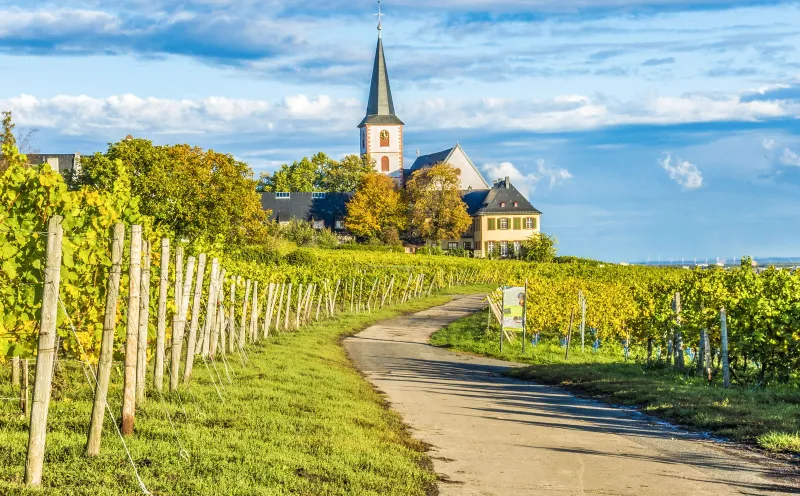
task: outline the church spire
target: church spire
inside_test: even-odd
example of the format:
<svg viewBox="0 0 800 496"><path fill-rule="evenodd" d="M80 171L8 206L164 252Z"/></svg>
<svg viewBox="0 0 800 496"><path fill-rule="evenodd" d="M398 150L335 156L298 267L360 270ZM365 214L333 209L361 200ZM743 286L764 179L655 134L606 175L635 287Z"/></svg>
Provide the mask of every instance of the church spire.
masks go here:
<svg viewBox="0 0 800 496"><path fill-rule="evenodd" d="M386 14L381 14L379 1L378 24L378 30L379 34L374 62L373 70L366 116L359 125L359 128L367 124L394 124L403 125L402 121L396 116L392 97L382 41L382 28L381 17Z"/></svg>

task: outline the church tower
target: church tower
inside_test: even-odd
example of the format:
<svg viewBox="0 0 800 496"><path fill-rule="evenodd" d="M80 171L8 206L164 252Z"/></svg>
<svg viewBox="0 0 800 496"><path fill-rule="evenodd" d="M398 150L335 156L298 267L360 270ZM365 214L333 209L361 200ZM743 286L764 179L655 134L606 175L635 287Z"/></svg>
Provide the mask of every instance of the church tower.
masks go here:
<svg viewBox="0 0 800 496"><path fill-rule="evenodd" d="M389 175L402 182L403 171L403 128L404 124L395 114L382 42L380 17L382 16L379 4L378 23L378 39L366 115L359 125L360 135L360 149L361 155L370 155L375 161L376 171Z"/></svg>

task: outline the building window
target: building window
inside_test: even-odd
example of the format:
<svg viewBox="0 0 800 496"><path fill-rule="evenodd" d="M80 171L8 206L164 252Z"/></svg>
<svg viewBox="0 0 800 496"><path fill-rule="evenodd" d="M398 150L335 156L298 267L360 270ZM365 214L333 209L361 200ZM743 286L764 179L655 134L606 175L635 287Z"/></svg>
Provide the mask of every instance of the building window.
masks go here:
<svg viewBox="0 0 800 496"><path fill-rule="evenodd" d="M495 252L495 242L491 241L487 242L487 252L490 253L490 254Z"/></svg>
<svg viewBox="0 0 800 496"><path fill-rule="evenodd" d="M276 192L275 194L275 198L278 199L290 199L290 193L288 192Z"/></svg>
<svg viewBox="0 0 800 496"><path fill-rule="evenodd" d="M533 218L525 218L525 229L533 229Z"/></svg>
<svg viewBox="0 0 800 496"><path fill-rule="evenodd" d="M335 229L339 230L343 230L344 228L344 226L343 221L339 220L336 220L335 223Z"/></svg>
<svg viewBox="0 0 800 496"><path fill-rule="evenodd" d="M500 253L501 257L507 257L508 255L508 242L506 241L501 241L500 244Z"/></svg>
<svg viewBox="0 0 800 496"><path fill-rule="evenodd" d="M518 206L518 202L515 201L513 204L514 208L517 208Z"/></svg>
<svg viewBox="0 0 800 496"><path fill-rule="evenodd" d="M383 129L380 133L379 135L380 141L380 146L383 147L389 147L390 145L390 136L388 130Z"/></svg>
<svg viewBox="0 0 800 496"><path fill-rule="evenodd" d="M362 150L365 150L366 148L366 144L365 139L366 133L365 128L362 128L361 137L361 146Z"/></svg>
<svg viewBox="0 0 800 496"><path fill-rule="evenodd" d="M389 172L390 168L390 162L388 157L385 156L381 158L381 170L384 172Z"/></svg>
<svg viewBox="0 0 800 496"><path fill-rule="evenodd" d="M506 218L501 218L499 224L499 229L502 230L506 230L509 228L508 223L508 219Z"/></svg>
<svg viewBox="0 0 800 496"><path fill-rule="evenodd" d="M518 257L520 256L521 246L521 242L517 241L516 240L513 244L514 254Z"/></svg>
<svg viewBox="0 0 800 496"><path fill-rule="evenodd" d="M513 229L515 230L519 230L521 225L521 219L519 218L514 218L513 221Z"/></svg>
<svg viewBox="0 0 800 496"><path fill-rule="evenodd" d="M500 205L501 208L505 208L506 207L506 203L505 202L501 202Z"/></svg>
<svg viewBox="0 0 800 496"><path fill-rule="evenodd" d="M327 194L326 192L312 192L311 194L311 198L314 199L322 199L326 198Z"/></svg>
<svg viewBox="0 0 800 496"><path fill-rule="evenodd" d="M463 245L465 250L472 250L472 243L468 241L466 242L464 242Z"/></svg>
<svg viewBox="0 0 800 496"><path fill-rule="evenodd" d="M481 225L482 221L481 217L476 217L474 220L473 224L474 226L474 231L479 232L481 231Z"/></svg>
<svg viewBox="0 0 800 496"><path fill-rule="evenodd" d="M314 220L313 223L313 227L316 229L320 230L325 228L325 225L324 220Z"/></svg>
<svg viewBox="0 0 800 496"><path fill-rule="evenodd" d="M488 230L495 230L495 219L493 218L489 218L488 221Z"/></svg>
<svg viewBox="0 0 800 496"><path fill-rule="evenodd" d="M448 242L448 250L454 250L458 249L458 242Z"/></svg>

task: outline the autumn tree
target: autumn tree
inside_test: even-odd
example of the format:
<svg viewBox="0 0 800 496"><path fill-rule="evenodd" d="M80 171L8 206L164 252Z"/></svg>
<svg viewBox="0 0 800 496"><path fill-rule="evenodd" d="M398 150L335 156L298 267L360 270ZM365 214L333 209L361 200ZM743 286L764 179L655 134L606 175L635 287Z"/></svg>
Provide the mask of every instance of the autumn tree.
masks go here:
<svg viewBox="0 0 800 496"><path fill-rule="evenodd" d="M469 227L471 223L471 218L462 199L460 183L460 171L452 166L442 163L421 169L414 173L408 181L406 187L410 203L410 222L413 233L430 242L440 243L444 239L458 239Z"/></svg>
<svg viewBox="0 0 800 496"><path fill-rule="evenodd" d="M266 217L255 189L256 182L252 178L252 171L245 163L237 161L230 155L187 145L154 146L150 140L132 139L111 144L106 153L83 158L80 173L69 177L69 184L74 189L86 186L108 191L114 182L119 164L123 164L131 179L131 193L140 200L139 208L141 213L153 217L156 226L164 226L179 236L191 238L205 237L213 240L221 237L229 243L259 241L266 233Z"/></svg>
<svg viewBox="0 0 800 496"><path fill-rule="evenodd" d="M406 229L408 220L407 213L408 206L403 197L402 191L398 188L393 179L385 175L373 172L364 176L357 190L347 205L347 215L345 221L345 227L351 232L362 238L386 240L386 238Z"/></svg>
<svg viewBox="0 0 800 496"><path fill-rule="evenodd" d="M523 258L529 261L534 262L548 263L554 261L557 253L556 247L557 241L557 237L543 233L534 233L522 245Z"/></svg>
<svg viewBox="0 0 800 496"><path fill-rule="evenodd" d="M2 152L0 155L0 173L4 172L12 165L11 163L17 155L18 150L17 147L16 139L13 132L15 125L12 119L12 113L9 111L3 111L2 130L2 135L0 135L0 147L2 147Z"/></svg>

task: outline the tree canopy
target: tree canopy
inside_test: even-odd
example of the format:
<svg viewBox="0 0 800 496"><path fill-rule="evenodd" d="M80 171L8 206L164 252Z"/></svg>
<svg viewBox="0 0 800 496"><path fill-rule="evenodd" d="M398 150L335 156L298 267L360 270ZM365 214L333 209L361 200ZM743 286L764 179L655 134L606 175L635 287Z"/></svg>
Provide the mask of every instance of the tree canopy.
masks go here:
<svg viewBox="0 0 800 496"><path fill-rule="evenodd" d="M536 262L549 263L555 260L557 252L556 248L557 240L555 236L550 235L543 233L533 233L523 244L523 256L527 261Z"/></svg>
<svg viewBox="0 0 800 496"><path fill-rule="evenodd" d="M74 189L86 186L109 191L117 175L120 165L124 166L131 179L131 193L140 199L140 213L153 217L156 226L164 226L178 235L193 238L204 236L213 239L221 236L230 243L245 239L258 240L265 235L266 216L261 206L259 195L255 191L256 182L252 178L252 171L245 163L235 160L233 156L186 145L154 146L152 142L144 139L132 139L110 144L107 153L83 158L80 171L69 178L70 186Z"/></svg>
<svg viewBox="0 0 800 496"><path fill-rule="evenodd" d="M315 191L336 192L351 192L357 189L363 177L374 170L374 160L367 156L347 155L340 161L336 161L321 151L310 158L306 157L291 164L284 164L272 174L266 173L261 174L258 185L258 191L285 192L311 192Z"/></svg>
<svg viewBox="0 0 800 496"><path fill-rule="evenodd" d="M402 191L398 188L393 179L385 175L374 172L364 176L356 192L347 205L347 216L345 220L345 227L354 234L361 237L371 239L379 239L386 241L396 237L396 233L406 229L408 221L408 206L403 197Z"/></svg>
<svg viewBox="0 0 800 496"><path fill-rule="evenodd" d="M472 221L462 200L460 183L459 170L445 163L441 163L419 170L413 174L406 184L406 188L410 203L410 222L413 233L427 241L438 243L445 239L459 238L469 227Z"/></svg>

